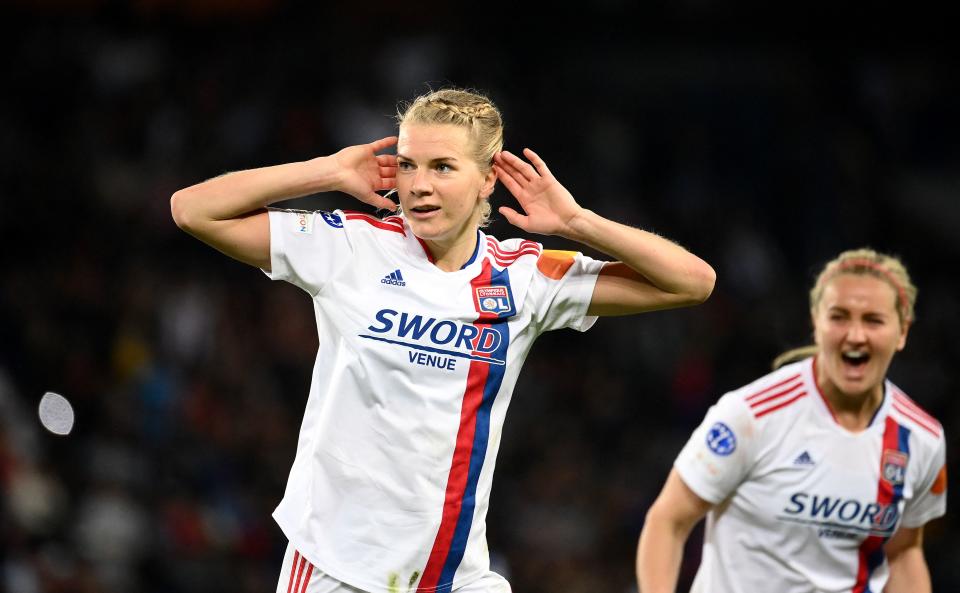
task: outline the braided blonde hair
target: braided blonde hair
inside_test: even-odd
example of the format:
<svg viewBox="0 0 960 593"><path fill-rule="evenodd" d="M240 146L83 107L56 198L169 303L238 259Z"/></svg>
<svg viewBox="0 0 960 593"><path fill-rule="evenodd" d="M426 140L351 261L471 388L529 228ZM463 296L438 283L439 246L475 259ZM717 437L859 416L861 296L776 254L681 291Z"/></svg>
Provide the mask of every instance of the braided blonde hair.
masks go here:
<svg viewBox="0 0 960 593"><path fill-rule="evenodd" d="M400 106L397 113L397 121L399 126L406 124L420 124L431 125L446 124L459 126L467 129L470 142L471 155L479 167L482 174L487 175L492 167L494 155L502 150L503 142L503 124L500 112L490 99L478 92L472 90L452 88L445 88L419 96L411 102ZM481 206L481 215L480 226L486 226L489 222L492 209L488 200L484 200Z"/></svg>
<svg viewBox="0 0 960 593"><path fill-rule="evenodd" d="M839 274L869 275L884 281L894 289L896 296L896 308L901 327L905 329L914 319L915 304L918 292L901 260L893 256L880 253L868 248L862 248L843 252L824 266L809 293L810 311L815 312L819 306L826 285ZM812 345L791 350L779 355L773 362L774 369L818 353L818 346Z"/></svg>

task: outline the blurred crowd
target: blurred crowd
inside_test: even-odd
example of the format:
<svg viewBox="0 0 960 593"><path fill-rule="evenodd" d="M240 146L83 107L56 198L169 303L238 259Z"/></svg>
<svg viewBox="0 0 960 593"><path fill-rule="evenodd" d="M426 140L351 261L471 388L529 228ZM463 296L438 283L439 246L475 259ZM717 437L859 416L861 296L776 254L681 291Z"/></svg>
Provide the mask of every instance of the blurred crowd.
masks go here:
<svg viewBox="0 0 960 593"><path fill-rule="evenodd" d="M719 271L715 295L698 308L601 321L582 337L559 331L541 338L520 376L503 437L487 526L494 568L506 574L518 593L634 592L633 554L644 516L680 448L713 400L765 372L778 352L810 342L807 291L817 269L842 249L867 246L902 255L920 289L917 321L890 374L894 381L946 426L950 464L960 457L958 281L953 268L960 253L960 64L932 42L861 46L849 40L638 38L626 26L594 29L549 46L550 34L472 36L470 23L428 33L391 3L390 20L357 33L361 14L343 8L305 18L271 2L247 1L231 12L224 3L204 3L212 13L156 9L165 3L81 3L64 10L13 8L0 25L6 91L0 95L0 222L5 270L0 285L0 590L15 593L250 593L274 590L286 541L269 516L282 494L293 455L318 340L309 296L213 251L177 229L168 212L174 190L227 171L308 158L390 134L397 102L449 83L486 90L505 112L507 148L534 147L583 205L615 219L663 234L703 257ZM952 503L945 518L928 526L926 549L936 591L960 590L959 513ZM42 430L35 405L46 390L64 394L76 408L76 427L66 438ZM298 208L362 208L349 197L325 195L298 200ZM694 536L682 581L689 584L698 558ZM520 233L499 219L489 232L502 238ZM571 248L556 238L538 237L549 248ZM608 15L623 22L639 16L625 9ZM501 187L493 202L509 199Z"/></svg>

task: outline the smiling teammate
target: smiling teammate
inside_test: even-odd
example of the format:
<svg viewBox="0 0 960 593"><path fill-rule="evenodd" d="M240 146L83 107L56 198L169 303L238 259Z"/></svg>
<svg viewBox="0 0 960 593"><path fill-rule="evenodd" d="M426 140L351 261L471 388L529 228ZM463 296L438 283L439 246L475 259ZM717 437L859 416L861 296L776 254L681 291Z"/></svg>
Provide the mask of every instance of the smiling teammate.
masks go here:
<svg viewBox="0 0 960 593"><path fill-rule="evenodd" d="M701 564L691 591L696 593L817 592L929 593L931 585L922 547L923 525L946 512L945 439L942 426L885 377L893 356L905 346L917 292L900 261L868 249L845 252L824 267L809 296L816 346L786 353L773 366L803 357L720 399L680 453L662 491L648 513L638 548L637 571L641 593L674 592L684 543L694 525L708 515Z"/></svg>
<svg viewBox="0 0 960 593"><path fill-rule="evenodd" d="M415 99L399 117L399 136L344 149L330 157L228 174L177 192L172 199L173 216L180 227L230 256L304 289L313 298L320 343L296 454L284 497L274 515L289 541L277 592L509 592L507 581L490 571L484 527L494 465L504 418L520 368L535 338L542 332L565 327L587 330L599 315L619 315L696 304L706 299L714 286L713 268L678 246L655 235L609 221L580 206L532 150L523 152L533 165L502 149L501 114L485 96L448 88ZM499 208L508 221L528 232L566 237L591 246L621 261L605 263L575 253L544 250L538 242L516 239L500 241L480 231L490 212L488 199L499 178L523 209ZM272 202L323 191L341 191L376 207L394 210L394 203L375 192L396 188L403 215L381 218L350 211L307 213L263 209ZM375 154L396 144L397 156Z"/></svg>

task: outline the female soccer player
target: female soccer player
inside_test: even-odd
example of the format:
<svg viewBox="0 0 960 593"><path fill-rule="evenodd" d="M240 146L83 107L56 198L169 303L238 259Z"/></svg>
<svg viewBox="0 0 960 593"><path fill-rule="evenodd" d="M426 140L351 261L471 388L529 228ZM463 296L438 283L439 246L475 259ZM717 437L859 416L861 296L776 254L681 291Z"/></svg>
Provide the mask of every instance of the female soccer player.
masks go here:
<svg viewBox="0 0 960 593"><path fill-rule="evenodd" d="M641 593L674 592L684 543L694 525L708 515L702 560L691 591L716 593L797 592L929 593L930 580L922 549L923 524L945 513L945 440L942 426L885 377L893 355L905 346L917 292L900 260L865 249L844 252L822 270L809 296L816 346L785 353L774 364L776 371L719 399L679 455L661 493L649 511L640 538L636 569Z"/></svg>
<svg viewBox="0 0 960 593"><path fill-rule="evenodd" d="M521 366L537 334L561 327L587 330L599 315L620 315L700 303L711 293L715 277L711 266L668 240L608 220L580 206L533 151L523 151L530 163L504 150L500 113L486 97L470 92L446 88L415 99L399 117L399 136L346 148L328 157L228 174L179 191L172 198L173 217L181 228L230 256L305 289L313 299L320 343L295 458L284 497L274 516L290 542L277 592L507 592L510 585L490 570L484 522L504 416ZM498 178L516 198L522 210L499 208L508 221L528 232L565 237L591 246L619 261L603 263L577 253L545 250L538 242L516 239L500 241L480 231L490 212L489 199ZM322 191L341 191L378 208L395 210L394 202L375 192L395 188L403 214L381 218L351 211L315 212L264 210L272 202ZM396 145L397 155L376 153Z"/></svg>

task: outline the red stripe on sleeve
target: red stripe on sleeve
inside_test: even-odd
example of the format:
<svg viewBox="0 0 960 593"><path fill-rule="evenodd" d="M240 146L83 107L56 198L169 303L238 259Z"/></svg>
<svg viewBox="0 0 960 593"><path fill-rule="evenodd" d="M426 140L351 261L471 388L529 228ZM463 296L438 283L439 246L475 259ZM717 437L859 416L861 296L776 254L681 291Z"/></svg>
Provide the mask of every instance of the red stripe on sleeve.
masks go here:
<svg viewBox="0 0 960 593"><path fill-rule="evenodd" d="M295 549L295 553L291 563L290 574L288 585L287 593L293 593L293 586L294 574L296 570L296 566L299 559L299 553Z"/></svg>
<svg viewBox="0 0 960 593"><path fill-rule="evenodd" d="M773 400L790 394L802 386L802 382L790 386L783 390L777 392L762 399L754 401L749 404L749 408L756 408Z"/></svg>
<svg viewBox="0 0 960 593"><path fill-rule="evenodd" d="M750 401L781 386L785 384L793 381L801 377L799 373L764 389L746 398L746 401Z"/></svg>
<svg viewBox="0 0 960 593"><path fill-rule="evenodd" d="M377 228L394 232L405 235L404 227L393 222L386 222L368 215L360 213L350 213L346 215L347 220L361 220Z"/></svg>
<svg viewBox="0 0 960 593"><path fill-rule="evenodd" d="M895 392L895 398L907 407L914 411L920 416L932 423L939 423L936 419L922 408L911 398L901 391L897 389Z"/></svg>
<svg viewBox="0 0 960 593"><path fill-rule="evenodd" d="M893 403L894 409L902 414L922 428L936 437L940 436L939 424L932 426L901 405L900 401L896 399Z"/></svg>
<svg viewBox="0 0 960 593"><path fill-rule="evenodd" d="M756 413L755 418L759 419L765 415L790 405L799 399L807 395L807 391L802 391L790 399L789 399L774 406L765 409Z"/></svg>
<svg viewBox="0 0 960 593"><path fill-rule="evenodd" d="M308 567L307 572L304 579L302 589L301 587L300 593L306 593L310 579L314 569L314 566L308 562Z"/></svg>
<svg viewBox="0 0 960 593"><path fill-rule="evenodd" d="M905 394L901 391L895 389L894 396L894 403L899 404L911 412L913 412L913 416L917 418L919 423L939 437L941 424L938 420L924 410Z"/></svg>
<svg viewBox="0 0 960 593"><path fill-rule="evenodd" d="M301 580L306 561L301 555L299 565L297 569L297 576L294 587L295 592L299 590Z"/></svg>

